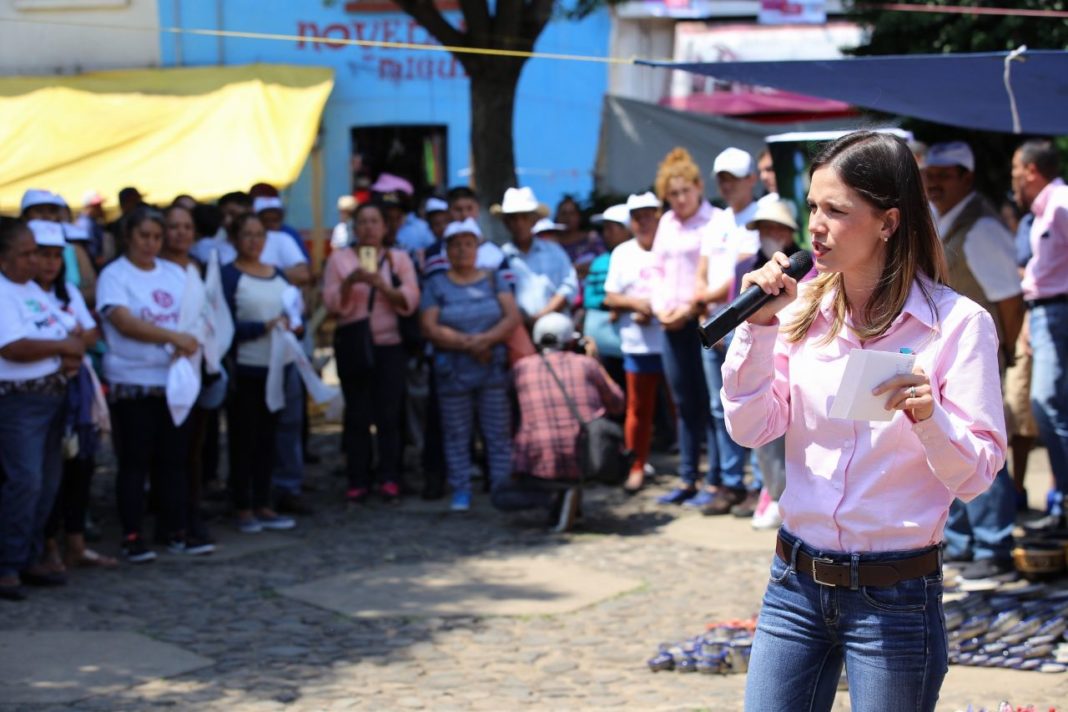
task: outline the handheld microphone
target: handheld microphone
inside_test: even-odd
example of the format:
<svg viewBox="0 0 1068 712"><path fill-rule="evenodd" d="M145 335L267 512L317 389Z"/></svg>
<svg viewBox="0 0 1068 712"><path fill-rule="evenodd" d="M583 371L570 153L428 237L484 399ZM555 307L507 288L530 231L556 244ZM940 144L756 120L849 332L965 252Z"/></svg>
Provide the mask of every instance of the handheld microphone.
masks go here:
<svg viewBox="0 0 1068 712"><path fill-rule="evenodd" d="M776 296L766 293L758 285L751 285L730 304L719 312L703 325L697 328L704 348L711 349L729 333ZM813 266L812 256L806 251L802 250L791 255L789 264L784 273L794 279L799 279L807 274Z"/></svg>

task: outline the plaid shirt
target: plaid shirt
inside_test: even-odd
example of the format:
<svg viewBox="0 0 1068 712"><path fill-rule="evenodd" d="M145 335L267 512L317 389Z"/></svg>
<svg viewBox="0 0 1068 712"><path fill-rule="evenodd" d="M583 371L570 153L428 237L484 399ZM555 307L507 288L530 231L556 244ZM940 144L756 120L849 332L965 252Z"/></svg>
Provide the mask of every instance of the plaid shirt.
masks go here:
<svg viewBox="0 0 1068 712"><path fill-rule="evenodd" d="M538 354L522 358L513 368L521 415L521 424L514 443L513 468L515 472L546 479L577 479L579 475L579 460L576 446L579 426L554 378ZM612 380L606 377L599 365L593 358L572 352L545 352L553 370L563 383L583 419L588 421L607 412L613 414L622 412L624 405L623 391Z"/></svg>

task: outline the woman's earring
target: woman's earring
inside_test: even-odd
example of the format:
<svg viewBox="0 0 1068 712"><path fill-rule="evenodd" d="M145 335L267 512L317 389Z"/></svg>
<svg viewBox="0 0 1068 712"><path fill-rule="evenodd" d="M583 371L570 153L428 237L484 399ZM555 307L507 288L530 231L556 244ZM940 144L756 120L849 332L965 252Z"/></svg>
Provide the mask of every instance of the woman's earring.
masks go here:
<svg viewBox="0 0 1068 712"><path fill-rule="evenodd" d="M888 242L889 238L889 236L885 236L885 234L882 238L882 239L884 243Z"/></svg>

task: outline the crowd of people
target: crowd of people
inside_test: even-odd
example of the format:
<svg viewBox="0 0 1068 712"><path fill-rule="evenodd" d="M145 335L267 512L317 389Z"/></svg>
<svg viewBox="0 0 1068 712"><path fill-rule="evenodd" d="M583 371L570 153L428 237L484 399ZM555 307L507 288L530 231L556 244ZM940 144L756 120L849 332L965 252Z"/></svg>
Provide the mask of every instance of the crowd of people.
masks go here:
<svg viewBox="0 0 1068 712"><path fill-rule="evenodd" d="M160 546L182 555L208 555L215 545L202 513L204 488L218 476L220 430L226 432L227 486L235 528L244 533L293 528L310 510L301 496L307 438L307 383L296 365L280 357L285 334L312 344L317 335L304 333L310 303L324 307L344 403L345 501L357 506L374 497L392 503L405 496L405 446L419 450L425 499L444 498L456 513L472 507L472 476L482 465L493 506L506 510L545 508L560 531L572 526L581 509L580 423L607 413L620 421L632 460L623 488L637 495L651 477L650 449L678 447L678 483L659 503L696 509L708 516L747 516L758 529L780 526L787 446L782 436L749 450L733 439L725 413L723 371L729 341L702 350L697 326L737 296L745 275L802 248L797 206L777 195L770 151L757 157L732 146L715 157L709 177L719 200L710 203L705 175L686 149L671 150L650 178L655 190L629 196L590 218L568 197L552 213L529 188L511 188L485 216L476 192L463 186L418 201L410 181L382 173L365 196L342 196L322 276L314 274L305 241L288 223L279 191L264 183L205 204L183 194L161 210L147 205L134 187L119 193L120 218L106 223L100 195L88 194L78 216L50 190L27 190L19 217L3 218L0 244L0 598L19 600L28 585L62 585L67 566L117 566L84 542L90 482L103 435L110 432L117 463L115 490L125 561L151 562ZM986 308L997 323L1015 461L983 496L954 506L946 529L947 557L976 560L966 578L1011 577L1011 539L1028 451L1038 437L1049 452L1056 480L1043 526L1063 526L1063 493L1068 490L1068 382L1059 376L1066 343L1064 246L1067 197L1053 146L1033 140L1020 147L1011 166L1016 210L1002 215L974 191L975 158L961 142L914 147L935 222L949 260L949 285ZM176 386L175 364L187 360L195 370L193 397ZM488 239L496 217L510 237L503 245ZM223 331L232 333L218 359L209 354ZM145 532L146 513L154 514L154 533Z"/></svg>

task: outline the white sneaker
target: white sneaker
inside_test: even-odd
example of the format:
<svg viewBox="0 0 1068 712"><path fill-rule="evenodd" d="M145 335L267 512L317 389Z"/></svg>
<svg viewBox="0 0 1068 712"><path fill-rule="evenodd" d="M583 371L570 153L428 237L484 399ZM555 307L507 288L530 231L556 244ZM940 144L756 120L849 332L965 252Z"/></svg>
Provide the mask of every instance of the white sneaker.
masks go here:
<svg viewBox="0 0 1068 712"><path fill-rule="evenodd" d="M754 514L752 521L752 528L756 530L767 530L778 529L782 524L782 518L779 511L779 507L777 502L771 501L760 515Z"/></svg>

